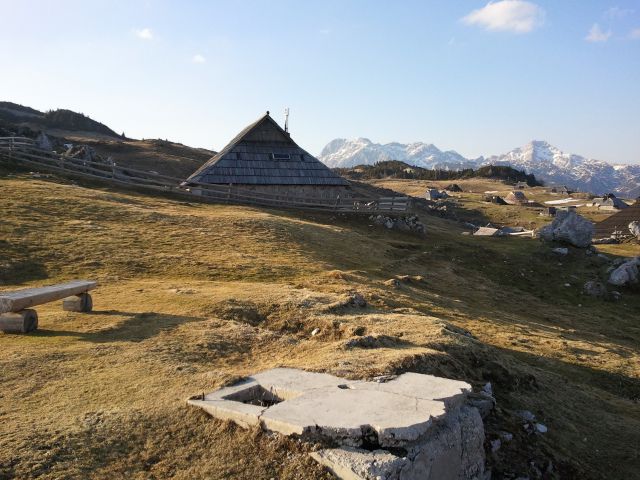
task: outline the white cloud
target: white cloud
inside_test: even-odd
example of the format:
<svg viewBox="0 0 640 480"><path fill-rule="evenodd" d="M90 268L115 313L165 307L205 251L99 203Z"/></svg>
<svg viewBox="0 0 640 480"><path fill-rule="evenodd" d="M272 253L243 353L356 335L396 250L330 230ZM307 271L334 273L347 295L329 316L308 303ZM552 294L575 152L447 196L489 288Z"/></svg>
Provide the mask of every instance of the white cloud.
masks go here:
<svg viewBox="0 0 640 480"><path fill-rule="evenodd" d="M206 58L203 55L199 54L195 54L192 58L192 62L195 63L202 64L206 62Z"/></svg>
<svg viewBox="0 0 640 480"><path fill-rule="evenodd" d="M632 30L629 35L631 39L640 39L640 28L636 28Z"/></svg>
<svg viewBox="0 0 640 480"><path fill-rule="evenodd" d="M135 31L137 37L144 40L149 40L153 39L153 33L151 29L149 28L144 28Z"/></svg>
<svg viewBox="0 0 640 480"><path fill-rule="evenodd" d="M607 19L612 20L625 17L635 12L631 9L622 8L615 6L608 9L604 13L604 17Z"/></svg>
<svg viewBox="0 0 640 480"><path fill-rule="evenodd" d="M589 32L585 38L586 41L593 42L605 42L611 37L612 33L611 31L604 32L596 22L591 28Z"/></svg>
<svg viewBox="0 0 640 480"><path fill-rule="evenodd" d="M507 31L517 33L527 33L532 31L544 23L545 12L542 8L535 4L524 0L499 0L501 1L490 2L484 7L471 12L461 19L466 25L476 25L491 31Z"/></svg>

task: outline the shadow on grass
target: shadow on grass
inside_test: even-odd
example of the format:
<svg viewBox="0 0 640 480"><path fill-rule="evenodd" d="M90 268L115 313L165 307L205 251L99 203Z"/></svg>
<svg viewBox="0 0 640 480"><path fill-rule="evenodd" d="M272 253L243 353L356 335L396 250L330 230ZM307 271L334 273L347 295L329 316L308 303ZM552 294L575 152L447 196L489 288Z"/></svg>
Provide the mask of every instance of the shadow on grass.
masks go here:
<svg viewBox="0 0 640 480"><path fill-rule="evenodd" d="M205 320L204 318L192 316L173 315L154 312L135 313L111 310L107 311L96 311L92 314L129 317L114 326L96 332L81 332L65 330L54 330L40 329L30 335L42 337L57 337L68 336L80 338L81 340L96 343L104 343L120 341L140 342L153 337L164 331L169 330L185 323Z"/></svg>

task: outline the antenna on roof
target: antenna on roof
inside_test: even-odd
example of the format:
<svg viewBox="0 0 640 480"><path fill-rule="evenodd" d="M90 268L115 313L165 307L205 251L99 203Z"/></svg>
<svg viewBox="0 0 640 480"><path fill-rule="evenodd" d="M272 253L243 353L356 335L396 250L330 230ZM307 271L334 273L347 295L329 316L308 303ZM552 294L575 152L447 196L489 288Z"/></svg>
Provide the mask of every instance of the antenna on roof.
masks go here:
<svg viewBox="0 0 640 480"><path fill-rule="evenodd" d="M284 128L285 132L289 133L288 127L289 109L290 108L286 107L284 112L285 118Z"/></svg>

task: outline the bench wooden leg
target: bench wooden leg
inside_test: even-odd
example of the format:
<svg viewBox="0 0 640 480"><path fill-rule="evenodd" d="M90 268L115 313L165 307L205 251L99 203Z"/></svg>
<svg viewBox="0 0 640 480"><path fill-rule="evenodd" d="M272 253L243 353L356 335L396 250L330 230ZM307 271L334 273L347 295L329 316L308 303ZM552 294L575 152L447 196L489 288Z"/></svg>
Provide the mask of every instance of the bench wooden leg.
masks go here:
<svg viewBox="0 0 640 480"><path fill-rule="evenodd" d="M81 294L68 297L63 300L63 310L67 311L80 312L88 312L92 311L93 304L91 295L88 293L81 293Z"/></svg>
<svg viewBox="0 0 640 480"><path fill-rule="evenodd" d="M37 329L38 325L38 316L36 311L32 309L26 309L18 312L5 313L0 315L0 330L6 333L28 333Z"/></svg>

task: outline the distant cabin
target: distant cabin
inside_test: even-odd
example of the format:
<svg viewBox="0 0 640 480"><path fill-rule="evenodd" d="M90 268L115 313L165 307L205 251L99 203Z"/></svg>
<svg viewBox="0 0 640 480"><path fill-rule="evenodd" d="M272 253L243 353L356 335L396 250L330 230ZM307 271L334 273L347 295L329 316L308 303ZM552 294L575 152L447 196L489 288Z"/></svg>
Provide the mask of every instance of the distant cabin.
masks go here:
<svg viewBox="0 0 640 480"><path fill-rule="evenodd" d="M289 133L279 126L268 113L241 131L232 141L188 178L185 183L193 193L206 195L206 189L198 189L198 184L221 186L226 186L235 193L244 193L248 195L271 195L283 198L335 200L352 196L349 182L331 170L323 163L300 147L294 142Z"/></svg>
<svg viewBox="0 0 640 480"><path fill-rule="evenodd" d="M596 207L600 210L613 210L615 211L624 209L630 206L615 196L612 192L600 198L595 199L591 202L591 206Z"/></svg>
<svg viewBox="0 0 640 480"><path fill-rule="evenodd" d="M514 205L520 204L524 204L528 203L528 199L522 191L512 191L503 199L508 203Z"/></svg>
<svg viewBox="0 0 640 480"><path fill-rule="evenodd" d="M529 187L529 185L525 182L517 182L514 187L516 189L525 189Z"/></svg>
<svg viewBox="0 0 640 480"><path fill-rule="evenodd" d="M564 195L570 195L574 192L571 190L566 186L555 186L550 188L550 193L556 193Z"/></svg>

